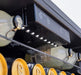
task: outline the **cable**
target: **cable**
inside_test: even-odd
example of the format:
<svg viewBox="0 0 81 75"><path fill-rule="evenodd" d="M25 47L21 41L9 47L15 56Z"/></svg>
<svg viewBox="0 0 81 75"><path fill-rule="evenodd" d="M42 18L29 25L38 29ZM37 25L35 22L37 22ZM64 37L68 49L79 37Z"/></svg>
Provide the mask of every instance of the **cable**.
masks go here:
<svg viewBox="0 0 81 75"><path fill-rule="evenodd" d="M79 69L81 69L79 66L75 65L72 64L64 61L60 59L50 55L39 50L34 48L22 43L12 39L10 39L0 34L0 38L1 37L5 39L13 42L26 48L28 48L34 51L42 54L50 57L56 59L65 63L73 66Z"/></svg>

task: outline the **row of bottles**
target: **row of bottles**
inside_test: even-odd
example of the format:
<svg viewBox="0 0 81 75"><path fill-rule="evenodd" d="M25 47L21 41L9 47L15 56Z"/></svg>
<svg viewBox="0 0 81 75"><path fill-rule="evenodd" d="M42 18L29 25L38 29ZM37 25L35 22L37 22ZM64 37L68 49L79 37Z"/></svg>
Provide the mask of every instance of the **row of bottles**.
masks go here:
<svg viewBox="0 0 81 75"><path fill-rule="evenodd" d="M69 74L66 72L57 70L53 68L42 68L44 67L40 64L28 63L27 65L27 62L24 62L26 61L21 58L18 58L15 60L11 62L11 66L7 59L5 59L3 55L0 53L0 75L76 75L74 73L70 74L69 72Z"/></svg>

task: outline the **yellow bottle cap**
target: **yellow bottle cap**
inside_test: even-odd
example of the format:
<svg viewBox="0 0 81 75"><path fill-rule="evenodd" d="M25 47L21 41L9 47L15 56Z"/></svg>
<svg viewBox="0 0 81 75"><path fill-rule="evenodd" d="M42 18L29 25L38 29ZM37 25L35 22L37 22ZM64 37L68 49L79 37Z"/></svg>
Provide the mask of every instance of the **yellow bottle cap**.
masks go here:
<svg viewBox="0 0 81 75"><path fill-rule="evenodd" d="M50 68L48 72L48 75L57 75L57 73L55 69L54 68Z"/></svg>
<svg viewBox="0 0 81 75"><path fill-rule="evenodd" d="M71 75L75 75L73 72Z"/></svg>
<svg viewBox="0 0 81 75"><path fill-rule="evenodd" d="M33 74L31 75L45 75L45 72L43 67L41 66L43 65L37 64L36 64L33 69Z"/></svg>
<svg viewBox="0 0 81 75"><path fill-rule="evenodd" d="M3 55L0 53L0 75L8 75L8 70L7 63Z"/></svg>
<svg viewBox="0 0 81 75"><path fill-rule="evenodd" d="M30 75L29 69L26 62L22 59L20 58L16 59L13 63L12 68L12 75Z"/></svg>
<svg viewBox="0 0 81 75"><path fill-rule="evenodd" d="M66 72L62 71L58 74L61 75L67 75Z"/></svg>

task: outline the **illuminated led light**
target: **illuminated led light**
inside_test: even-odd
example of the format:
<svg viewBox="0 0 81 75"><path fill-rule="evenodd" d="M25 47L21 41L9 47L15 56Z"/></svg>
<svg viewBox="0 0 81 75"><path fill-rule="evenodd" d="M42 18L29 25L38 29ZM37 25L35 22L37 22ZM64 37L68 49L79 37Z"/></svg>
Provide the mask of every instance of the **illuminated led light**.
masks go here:
<svg viewBox="0 0 81 75"><path fill-rule="evenodd" d="M24 28L26 27L22 27L22 30L26 29Z"/></svg>
<svg viewBox="0 0 81 75"><path fill-rule="evenodd" d="M48 41L46 40L48 39L44 39L44 42Z"/></svg>
<svg viewBox="0 0 81 75"><path fill-rule="evenodd" d="M40 40L43 40L43 37L40 37Z"/></svg>
<svg viewBox="0 0 81 75"><path fill-rule="evenodd" d="M50 44L52 42L48 41L47 43Z"/></svg>
<svg viewBox="0 0 81 75"><path fill-rule="evenodd" d="M31 35L34 35L35 33L36 32L32 32Z"/></svg>
<svg viewBox="0 0 81 75"><path fill-rule="evenodd" d="M39 36L40 35L36 35L37 39Z"/></svg>
<svg viewBox="0 0 81 75"><path fill-rule="evenodd" d="M54 45L54 43L51 43L51 45Z"/></svg>
<svg viewBox="0 0 81 75"><path fill-rule="evenodd" d="M31 31L29 29L25 31L28 33Z"/></svg>
<svg viewBox="0 0 81 75"><path fill-rule="evenodd" d="M57 47L59 45L55 44L54 43L54 47Z"/></svg>

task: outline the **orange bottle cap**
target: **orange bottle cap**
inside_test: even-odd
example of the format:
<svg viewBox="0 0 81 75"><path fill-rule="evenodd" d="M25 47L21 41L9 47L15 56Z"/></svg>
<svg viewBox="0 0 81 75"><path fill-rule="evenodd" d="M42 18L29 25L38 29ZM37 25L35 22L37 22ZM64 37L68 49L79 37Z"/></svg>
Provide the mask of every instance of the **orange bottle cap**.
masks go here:
<svg viewBox="0 0 81 75"><path fill-rule="evenodd" d="M55 69L54 68L50 68L48 72L48 75L57 75L57 73Z"/></svg>
<svg viewBox="0 0 81 75"><path fill-rule="evenodd" d="M37 64L36 64L33 69L33 74L31 75L45 75L45 72L43 67L41 66L43 65Z"/></svg>
<svg viewBox="0 0 81 75"><path fill-rule="evenodd" d="M20 58L16 59L13 63L12 68L12 75L30 75L29 69L26 62L22 59Z"/></svg>
<svg viewBox="0 0 81 75"><path fill-rule="evenodd" d="M3 55L0 53L0 75L8 75L8 70L7 63Z"/></svg>

